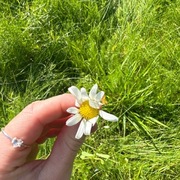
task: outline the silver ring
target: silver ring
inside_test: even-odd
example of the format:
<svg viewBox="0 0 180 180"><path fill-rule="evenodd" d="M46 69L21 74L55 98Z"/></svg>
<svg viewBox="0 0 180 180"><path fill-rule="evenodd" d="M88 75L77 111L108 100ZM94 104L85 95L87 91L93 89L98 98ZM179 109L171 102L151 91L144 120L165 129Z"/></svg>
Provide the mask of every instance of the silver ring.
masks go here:
<svg viewBox="0 0 180 180"><path fill-rule="evenodd" d="M22 139L19 139L16 137L13 138L7 134L4 130L4 128L2 128L1 131L3 135L11 141L13 147L15 148L26 147L31 147L25 144L24 143Z"/></svg>

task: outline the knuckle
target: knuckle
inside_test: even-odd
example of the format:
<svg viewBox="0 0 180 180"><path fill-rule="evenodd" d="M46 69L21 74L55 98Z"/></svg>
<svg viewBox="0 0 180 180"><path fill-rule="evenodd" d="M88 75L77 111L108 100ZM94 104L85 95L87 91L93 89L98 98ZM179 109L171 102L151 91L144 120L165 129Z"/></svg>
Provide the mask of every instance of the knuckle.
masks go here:
<svg viewBox="0 0 180 180"><path fill-rule="evenodd" d="M24 113L33 114L36 108L38 107L41 102L42 101L35 101L31 103L25 107L22 111Z"/></svg>

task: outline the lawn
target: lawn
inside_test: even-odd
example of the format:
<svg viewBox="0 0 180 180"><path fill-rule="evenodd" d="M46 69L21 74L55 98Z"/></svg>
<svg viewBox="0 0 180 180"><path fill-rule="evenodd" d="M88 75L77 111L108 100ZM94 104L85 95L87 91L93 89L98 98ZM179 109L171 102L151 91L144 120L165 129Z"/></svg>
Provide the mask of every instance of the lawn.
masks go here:
<svg viewBox="0 0 180 180"><path fill-rule="evenodd" d="M0 0L0 121L0 127L4 126L29 103L67 92L68 87L73 85L90 89L93 84L97 83L100 90L105 91L108 104L103 109L119 117L119 121L115 123L110 123L101 119L98 122L98 129L92 136L88 137L79 152L74 164L72 180L180 180L180 50L179 46L180 42L180 0L67 0ZM54 140L52 138L42 145L38 158L47 158Z"/></svg>

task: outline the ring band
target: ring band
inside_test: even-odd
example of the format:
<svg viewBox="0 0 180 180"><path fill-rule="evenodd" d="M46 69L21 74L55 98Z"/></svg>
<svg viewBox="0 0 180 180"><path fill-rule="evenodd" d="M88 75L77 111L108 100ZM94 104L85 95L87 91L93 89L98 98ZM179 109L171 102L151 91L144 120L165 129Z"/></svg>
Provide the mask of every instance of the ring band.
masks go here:
<svg viewBox="0 0 180 180"><path fill-rule="evenodd" d="M4 128L2 128L1 131L4 136L10 140L14 148L27 147L31 147L25 144L24 143L22 139L19 139L16 137L13 138L7 134L4 130Z"/></svg>

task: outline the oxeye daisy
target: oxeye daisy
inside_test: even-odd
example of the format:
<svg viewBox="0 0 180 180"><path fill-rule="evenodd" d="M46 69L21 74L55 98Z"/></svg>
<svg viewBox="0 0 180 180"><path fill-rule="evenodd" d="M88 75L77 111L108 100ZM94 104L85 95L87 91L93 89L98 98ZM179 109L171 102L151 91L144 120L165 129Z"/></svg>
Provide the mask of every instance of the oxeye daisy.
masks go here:
<svg viewBox="0 0 180 180"><path fill-rule="evenodd" d="M75 86L70 86L72 87L68 88L69 92L76 98L75 105L75 107L71 107L67 109L67 112L72 114L74 116L72 116L66 121L66 125L68 126L72 126L80 122L80 124L77 132L75 136L76 139L80 139L83 135L90 135L91 131L91 129L96 123L99 117L99 116L105 120L114 122L118 121L118 118L114 115L108 113L102 110L101 111L102 105L106 102L105 100L104 91L97 92L98 90L98 86L96 83L91 89L88 95L87 92L85 88L81 88L80 90Z"/></svg>

